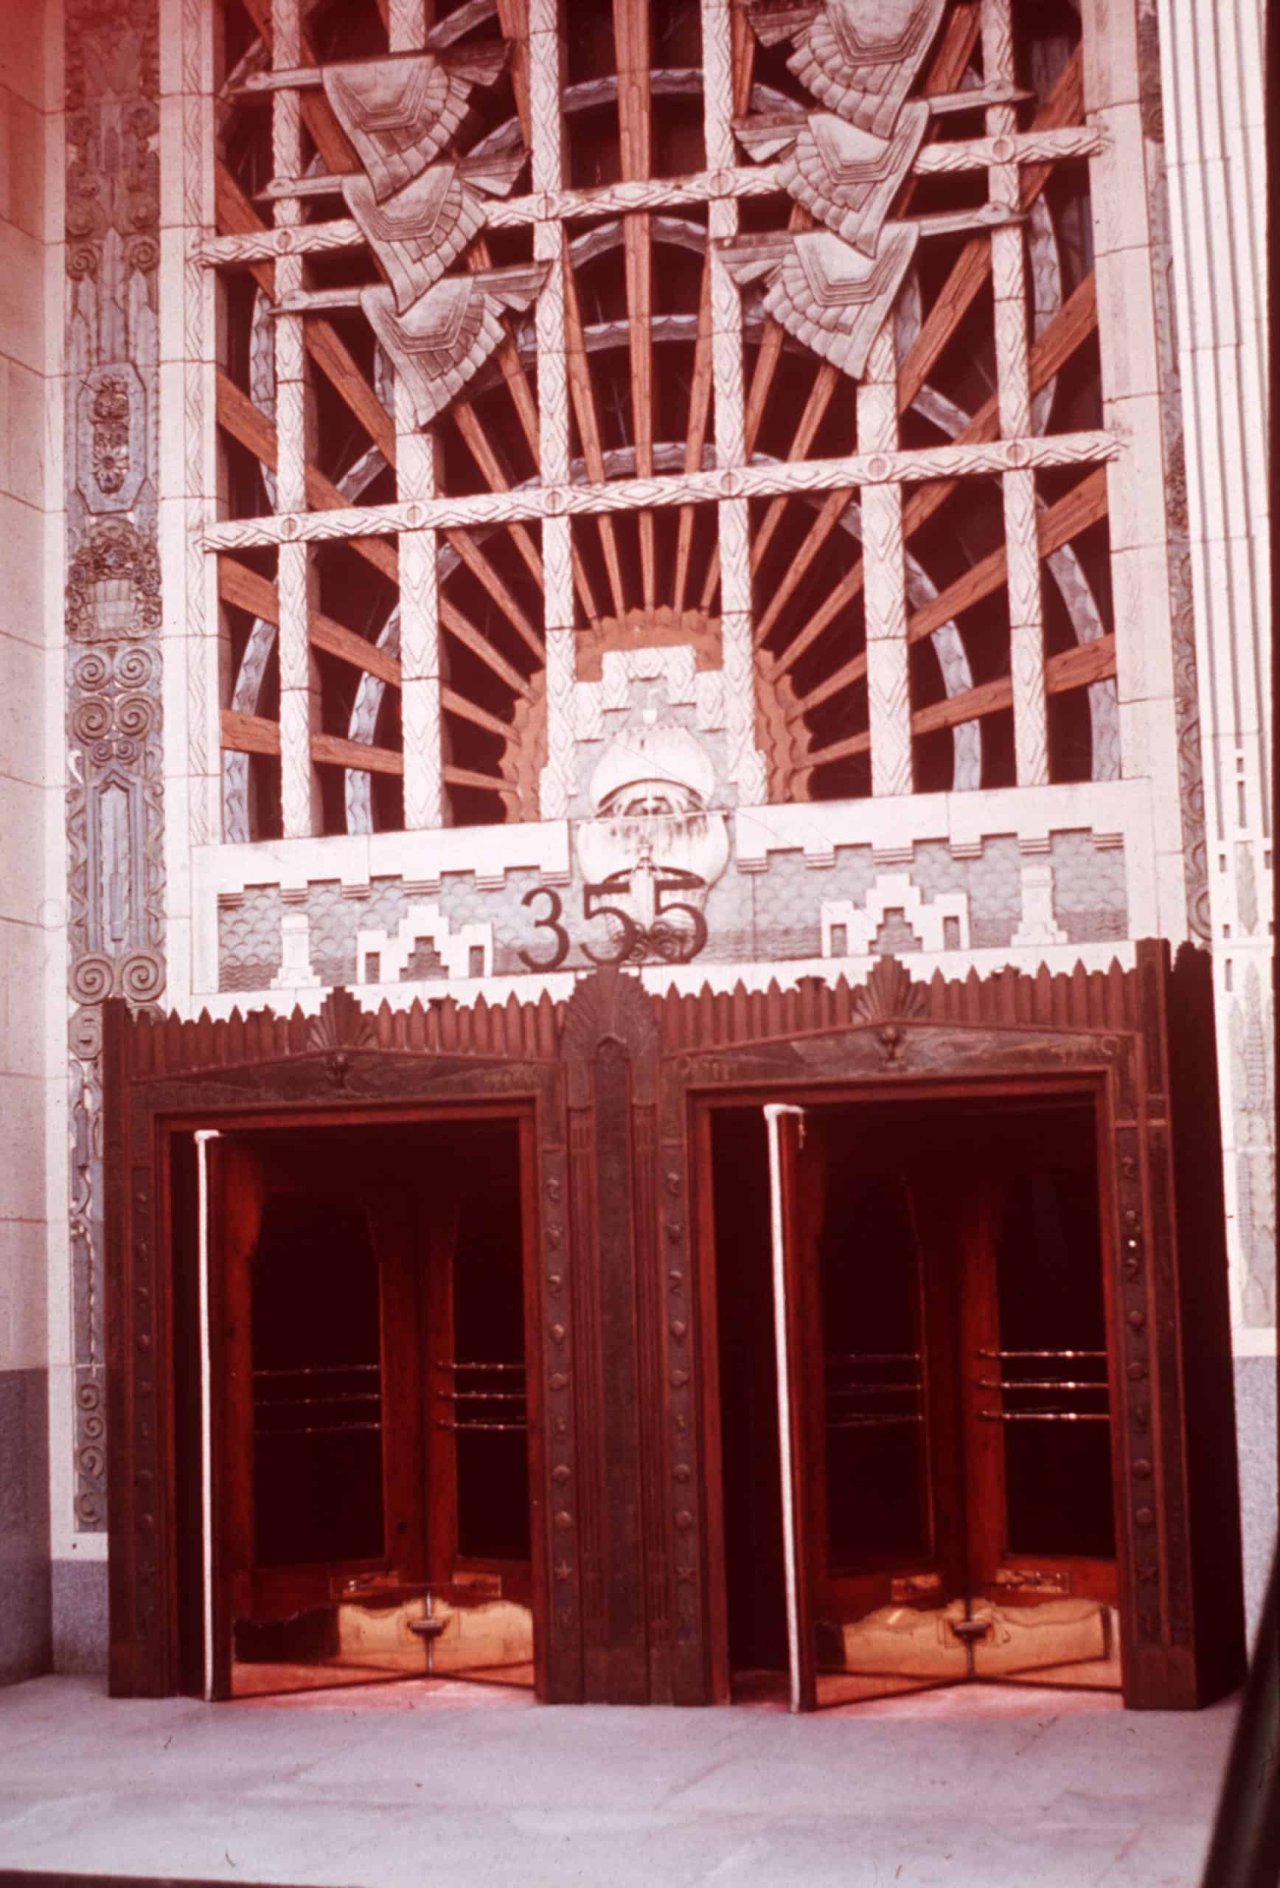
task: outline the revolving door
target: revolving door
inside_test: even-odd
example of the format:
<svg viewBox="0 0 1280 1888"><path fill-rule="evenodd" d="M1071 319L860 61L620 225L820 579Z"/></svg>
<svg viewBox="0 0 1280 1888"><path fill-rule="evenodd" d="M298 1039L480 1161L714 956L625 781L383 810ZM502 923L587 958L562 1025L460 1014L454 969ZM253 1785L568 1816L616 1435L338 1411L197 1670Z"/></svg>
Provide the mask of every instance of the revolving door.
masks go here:
<svg viewBox="0 0 1280 1888"><path fill-rule="evenodd" d="M1110 1350L1093 1108L1086 1099L1044 1102L772 1105L761 1112L726 1111L715 1127L727 1573L731 1656L738 1696L779 1690L783 1671L796 1710L977 1679L1118 1689L1120 1683ZM741 1175L755 1174L755 1211L743 1204ZM760 1237L748 1229L768 1221L767 1283ZM742 1263L732 1279L725 1259L730 1246Z"/></svg>

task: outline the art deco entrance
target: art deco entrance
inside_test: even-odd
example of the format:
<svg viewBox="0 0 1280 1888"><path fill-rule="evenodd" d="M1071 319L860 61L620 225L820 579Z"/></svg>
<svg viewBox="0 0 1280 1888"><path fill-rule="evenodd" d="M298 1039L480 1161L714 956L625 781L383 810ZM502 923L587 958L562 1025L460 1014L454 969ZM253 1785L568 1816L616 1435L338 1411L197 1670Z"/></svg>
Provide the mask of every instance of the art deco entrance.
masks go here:
<svg viewBox="0 0 1280 1888"><path fill-rule="evenodd" d="M1117 1688L1120 1680L1108 1323L1093 1109L1088 1098L1046 1101L869 1103L720 1111L713 1126L729 1650L738 1695L779 1689L787 1673L794 1709L973 1679Z"/></svg>
<svg viewBox="0 0 1280 1888"><path fill-rule="evenodd" d="M208 1339L205 1379L211 1526L207 1542L206 1689L213 1697L445 1673L532 1686L534 1666L519 1122L494 1119L377 1126L252 1131L200 1137Z"/></svg>
<svg viewBox="0 0 1280 1888"><path fill-rule="evenodd" d="M548 1701L711 1703L733 1696L732 1673L763 1672L802 1702L984 1676L1116 1685L1133 1708L1189 1708L1236 1683L1241 1655L1225 1270L1217 1189L1206 964L1144 944L1134 970L917 983L887 957L861 983L655 995L616 969L579 980L568 1002L382 1005L375 1014L338 989L313 1014L181 1021L107 1007L105 1061L111 1494L112 1687L125 1696L279 1681L269 1668L518 1672ZM774 1309L781 1306L787 1423L779 1435Z"/></svg>

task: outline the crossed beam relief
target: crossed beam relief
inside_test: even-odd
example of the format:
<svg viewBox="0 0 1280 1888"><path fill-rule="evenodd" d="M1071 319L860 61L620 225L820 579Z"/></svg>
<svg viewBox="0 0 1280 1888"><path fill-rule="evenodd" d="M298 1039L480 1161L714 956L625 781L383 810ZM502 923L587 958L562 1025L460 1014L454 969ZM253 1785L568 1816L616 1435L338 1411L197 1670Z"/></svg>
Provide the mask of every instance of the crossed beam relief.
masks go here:
<svg viewBox="0 0 1280 1888"><path fill-rule="evenodd" d="M956 217L889 221L889 211L909 173L945 167L920 148L930 114L1008 102L1026 95L1008 86L940 91L936 82L960 78L975 36L976 6L955 8L921 101L905 99L939 23L944 0L915 0L880 8L752 6L751 23L762 40L792 38L792 67L830 111L738 118L734 129L750 156L780 161L761 165L761 185L786 188L797 206L789 232L721 245L719 252L740 280L766 278L767 333L787 332L855 379L923 235L1017 220L1037 194L1054 158L1097 149L1097 133L1068 123L1062 94L1079 94L1078 60L1029 133L946 146L946 169L1037 157L1016 209L999 206ZM532 445L537 417L519 356L499 320L503 310L530 306L547 265L486 270L480 233L486 223L525 220L520 203L503 205L525 160L519 149L460 159L440 159L474 85L494 82L508 49L494 47L448 48L329 68L306 67L257 75L242 90L321 87L337 137L314 137L330 175L272 182L268 197L342 189L356 229L378 259L390 286L331 294L300 292L279 298L279 312L316 314L359 301L412 394L414 414L423 426L449 405L493 492L506 488L493 448L456 394L505 342L504 372ZM394 464L394 433L385 410L326 322L305 324L311 354ZM203 246L206 261L255 263L338 225L269 232L229 179L220 177L220 198L241 196L230 231ZM952 272L961 307L944 292L951 331L990 267L989 245L979 235ZM899 370L899 407L907 406L945 341L931 319ZM1052 663L1050 690L1114 672L1114 656L1096 644ZM994 707L988 686L919 713L951 722ZM800 455L830 399L835 374L822 371L791 452ZM360 667L375 669L352 648L364 639L313 620L313 639ZM777 351L762 348L748 401L748 431L757 428ZM816 517L799 568L807 567L847 496L835 491ZM961 583L972 601L1003 581L998 554ZM913 529L955 488L953 479L933 481L917 493ZM615 609L623 599L607 517L597 517ZM597 427L581 424L589 478L604 477ZM995 432L993 400L966 427L961 440L991 438ZM1072 508L1076 520L1105 514L1105 487L1095 476L1086 506ZM1070 352L1097 319L1091 305L1087 322L1056 320L1032 356L1065 324L1072 334ZM219 419L240 437L249 429L230 410L236 389L220 389ZM487 646L479 630L445 614L444 626L474 648ZM614 195L647 187L633 156ZM321 476L308 467L308 502L331 508L341 494L311 490ZM828 599L802 632L806 647L834 613ZM876 13L898 16L899 38L874 38ZM588 616L599 614L578 559L574 578ZM470 243L472 274L451 278L445 272ZM757 566L783 499L776 499L751 562ZM678 588L687 578L686 507L678 557ZM706 399L690 419L690 449L706 425ZM477 724L510 731L476 704L465 704ZM383 758L343 762L398 771L398 755ZM365 175L342 175L353 148L365 162ZM380 550L394 561L394 547L356 538L354 549ZM520 553L533 570L538 553L524 533ZM471 567L487 567L478 546L468 539ZM705 294L699 320L700 351L709 322ZM541 651L539 632L523 622L520 631ZM691 191L704 180L692 179L661 189ZM582 387L572 389L580 423L584 418ZM714 593L718 560L714 558L704 594ZM581 318L570 295L571 340ZM516 94L527 134L527 97ZM1057 542L1054 519L1040 536ZM490 568L489 594L502 582ZM608 191L561 194L604 198Z"/></svg>

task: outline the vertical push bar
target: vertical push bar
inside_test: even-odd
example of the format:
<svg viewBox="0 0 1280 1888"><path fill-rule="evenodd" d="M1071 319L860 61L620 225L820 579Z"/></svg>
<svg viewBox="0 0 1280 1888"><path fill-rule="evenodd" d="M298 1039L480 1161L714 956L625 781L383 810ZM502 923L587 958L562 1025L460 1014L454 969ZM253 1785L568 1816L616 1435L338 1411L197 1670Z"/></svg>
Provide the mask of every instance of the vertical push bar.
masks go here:
<svg viewBox="0 0 1280 1888"><path fill-rule="evenodd" d="M210 1294L210 1203L207 1143L221 1137L217 1130L198 1130L194 1135L197 1157L197 1232L201 1497L202 1520L201 1535L202 1568L203 1694L207 1702L214 1698L214 1589L211 1343Z"/></svg>
<svg viewBox="0 0 1280 1888"><path fill-rule="evenodd" d="M763 1107L768 1140L771 1244L784 1561L791 1713L805 1709L802 1695L800 1601L796 1522L796 1481L792 1445L792 1393L789 1365L787 1285L781 1156L780 1121L783 1116L803 1117L804 1109L790 1104L770 1104Z"/></svg>

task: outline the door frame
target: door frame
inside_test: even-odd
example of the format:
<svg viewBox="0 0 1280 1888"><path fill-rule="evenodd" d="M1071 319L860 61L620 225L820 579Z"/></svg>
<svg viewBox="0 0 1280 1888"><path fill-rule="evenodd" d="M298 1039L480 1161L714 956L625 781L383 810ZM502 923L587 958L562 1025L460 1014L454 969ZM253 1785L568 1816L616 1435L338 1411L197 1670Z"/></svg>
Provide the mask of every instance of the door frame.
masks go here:
<svg viewBox="0 0 1280 1888"><path fill-rule="evenodd" d="M534 1119L531 1105L478 1102L375 1111L330 1110L222 1116L211 1137L215 1148L232 1138L301 1130L318 1135L374 1126L418 1127L500 1121L512 1123L517 1132L517 1165L521 1198L521 1293L526 1367L535 1684L545 1686L545 1591L532 1527L534 1490L545 1478L541 1408L542 1389L530 1312L536 1286ZM228 1395L230 1345L225 1328L227 1279L220 1258L225 1207L215 1195L220 1176L209 1187L203 1261L211 1317L201 1321L202 1422L210 1416L208 1485L214 1491L212 1516L206 1508L201 1517L202 1561L213 1585L204 1594L206 1614L212 1621L212 1660L206 1666L204 1695L213 1701L232 1697L231 1620L236 1610L228 1592L235 1574L227 1565L224 1531L228 1525L227 1490L233 1486L242 1511L237 1519L242 1530L251 1526L250 1485L244 1474L253 1454L247 1429L234 1459L230 1433L235 1421ZM173 1199L172 1158L176 1139L194 1130L182 1116L162 1120L161 1183L165 1199ZM429 1444L424 1440L418 1452L423 1480L418 1496L424 1519L424 1548L433 1535L427 1517L436 1499L426 1460ZM192 1474L193 1441L203 1450L204 1441L175 1429L174 1450L178 1476ZM424 1370L407 1418L420 1426L428 1372ZM270 1147L256 1142L249 1150L267 1163ZM384 1443L382 1466L385 1503L388 1460ZM389 1311L382 1301L378 1320L384 1328ZM194 1132L210 1132L204 1120Z"/></svg>
<svg viewBox="0 0 1280 1888"><path fill-rule="evenodd" d="M714 1233L714 1180L711 1157L712 1118L720 1111L750 1112L781 1107L804 1114L837 1107L855 1107L876 1115L879 1126L896 1108L914 1103L953 1103L958 1109L975 1100L1003 1102L1059 1099L1089 1104L1093 1115L1104 1306L1108 1346L1107 1376L1113 1414L1110 1441L1122 1637L1122 1679L1137 1602L1126 1551L1125 1514L1119 1493L1124 1462L1124 1374L1118 1367L1125 1326L1115 1287L1115 1186L1109 1157L1113 1143L1102 1127L1108 1084L1104 1073L1091 1076L979 1079L965 1083L950 1079L901 1080L889 1088L877 1081L799 1086L691 1091L694 1190L697 1203L700 1321L702 1335L700 1367L706 1489L711 1680L716 1701L728 1701L731 1687L724 1518L717 1257ZM794 1252L786 1262L792 1295L790 1326L802 1319L815 1281L796 1281ZM797 1547L797 1574L808 1588L798 1599L798 1616L805 1621L814 1604L813 1567L802 1564L812 1556ZM813 1536L812 1490L797 1488L793 1500ZM795 1403L789 1413L793 1435L808 1425L808 1412ZM811 1678L804 1703L794 1708L814 1709ZM794 1218L794 1201L790 1216L784 1211L784 1237Z"/></svg>
<svg viewBox="0 0 1280 1888"><path fill-rule="evenodd" d="M1194 1709L1238 1685L1244 1667L1229 1340L1209 972L1202 954L1184 946L1175 972L1167 943L1139 942L1134 969L1056 976L1005 969L986 979L912 981L898 961L881 958L861 987L803 979L797 988L704 993L674 1001L659 1080L667 1190L687 1198L689 1226L668 1224L668 1254L697 1311L689 1369L671 1375L669 1460L688 1460L691 1416L701 1449L693 1482L702 1506L693 1511L689 1488L678 1489L690 1541L703 1544L696 1578L706 1625L707 1696L728 1699L723 1518L719 1511L719 1414L713 1245L709 1185L708 1109L718 1101L777 1102L916 1094L958 1098L977 1091L1045 1094L1057 1089L1095 1092L1113 1379L1113 1437L1124 1698L1130 1708Z"/></svg>
<svg viewBox="0 0 1280 1888"><path fill-rule="evenodd" d="M1122 1377L1118 1384L1130 1704L1192 1709L1235 1687L1244 1666L1233 1399L1210 963L1204 953L1152 939L1134 945L1134 966L914 979L890 956L850 975L715 988L692 974L602 969L578 980L565 1003L543 993L498 1004L443 995L370 1010L339 987L312 1013L180 1017L105 1003L103 1055L111 1690L120 1695L163 1695L183 1689L178 1605L193 1583L176 1461L175 1269L164 1151L166 1122L216 1128L222 1119L384 1113L481 1104L533 1110L538 1214L528 1330L537 1334L544 1471L532 1489L535 1561L545 1598L546 1699L705 1704L725 1693L723 1658L714 1655L724 1588L712 1564L724 1545L709 1526L707 1458L718 1445L718 1411L707 1395L706 1192L699 1184L698 1103L737 1092L769 1100L848 1089L890 1095L913 1084L1098 1083L1112 1188L1107 1225Z"/></svg>
<svg viewBox="0 0 1280 1888"><path fill-rule="evenodd" d="M567 1535L578 1428L568 1368L572 1336L562 1295L570 1259L554 1207L565 1187L565 1094L561 1070L553 1056L495 1054L478 1030L435 1054L408 1054L410 1026L426 1035L424 1009L370 1017L341 989L330 994L318 1017L262 1018L258 1041L248 1033L259 1017L220 1025L134 1018L121 1003L104 1006L104 1045L110 1529L110 1689L114 1695L159 1696L195 1689L189 1651L191 1566L192 1479L198 1518L200 1469L180 1420L177 1373L182 1367L174 1309L191 1284L179 1276L173 1210L175 1149L200 1129L226 1133L452 1120L514 1119L520 1123L525 1338L528 1361L531 1543L536 1696L552 1702L581 1696L580 1570ZM392 1040L379 1045L378 1024Z"/></svg>

